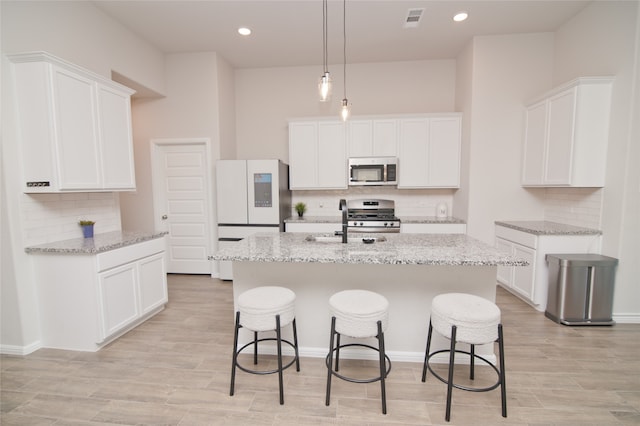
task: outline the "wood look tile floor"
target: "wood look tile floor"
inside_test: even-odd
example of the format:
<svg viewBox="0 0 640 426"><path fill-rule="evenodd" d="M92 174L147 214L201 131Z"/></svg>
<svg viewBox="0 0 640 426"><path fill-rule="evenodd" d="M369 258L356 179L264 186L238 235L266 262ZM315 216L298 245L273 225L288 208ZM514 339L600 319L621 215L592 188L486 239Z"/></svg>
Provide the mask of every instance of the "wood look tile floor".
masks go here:
<svg viewBox="0 0 640 426"><path fill-rule="evenodd" d="M205 276L169 275L169 303L164 311L96 353L41 349L27 356L1 356L1 402L0 421L1 425L85 425L110 424L167 425L444 425L446 386L430 376L425 384L420 381L422 364L394 362L387 383L388 415L381 415L379 383L357 384L334 380L331 405L324 405L326 370L322 359L303 357L299 374L292 368L285 371L285 405L278 405L277 375L259 376L238 372L235 396L229 397L229 384L233 321L231 284ZM618 324L612 327L567 327L556 324L499 287L498 304L502 310L506 347L508 418L501 418L499 390L479 394L454 390L451 425L621 425L640 424L640 325ZM371 369L371 363L350 361L354 368Z"/></svg>

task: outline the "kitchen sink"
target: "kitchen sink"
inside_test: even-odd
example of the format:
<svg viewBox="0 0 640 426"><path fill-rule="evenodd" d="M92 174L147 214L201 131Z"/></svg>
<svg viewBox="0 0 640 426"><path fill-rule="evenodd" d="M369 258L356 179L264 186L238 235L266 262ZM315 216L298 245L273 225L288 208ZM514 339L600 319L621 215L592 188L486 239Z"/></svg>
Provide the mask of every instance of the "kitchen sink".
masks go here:
<svg viewBox="0 0 640 426"><path fill-rule="evenodd" d="M337 236L331 235L308 235L304 240L309 242L324 243L338 243L342 244L342 236L338 235ZM354 237L349 234L348 243L361 243L370 244L376 242L383 242L387 240L384 236L368 237Z"/></svg>

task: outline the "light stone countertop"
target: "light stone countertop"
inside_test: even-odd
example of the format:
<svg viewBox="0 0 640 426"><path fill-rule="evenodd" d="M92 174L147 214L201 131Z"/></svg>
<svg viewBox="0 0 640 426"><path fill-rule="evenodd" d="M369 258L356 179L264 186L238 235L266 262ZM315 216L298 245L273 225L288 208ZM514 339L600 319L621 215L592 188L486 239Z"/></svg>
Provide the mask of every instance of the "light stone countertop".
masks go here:
<svg viewBox="0 0 640 426"><path fill-rule="evenodd" d="M601 235L603 231L595 229L581 227L548 221L496 221L495 224L520 231L536 235Z"/></svg>
<svg viewBox="0 0 640 426"><path fill-rule="evenodd" d="M454 217L438 218L434 216L399 216L401 223L422 224L465 224L465 221ZM342 219L341 216L304 216L301 218L296 216L292 216L284 220L285 223L335 223L340 224Z"/></svg>
<svg viewBox="0 0 640 426"><path fill-rule="evenodd" d="M93 238L76 238L38 245L25 248L25 252L31 254L49 253L77 255L78 254L96 254L120 248L164 236L168 232L159 232L155 233L143 232L134 232L114 231L105 233L95 234Z"/></svg>
<svg viewBox="0 0 640 426"><path fill-rule="evenodd" d="M445 218L439 218L435 216L400 216L401 223L410 224L466 224L466 222L458 218L449 216Z"/></svg>
<svg viewBox="0 0 640 426"><path fill-rule="evenodd" d="M397 264L467 266L494 266L499 265L522 266L528 265L526 260L509 255L476 239L463 234L403 234L399 233L375 234L348 233L349 241L346 245L340 242L340 237L335 237L331 234L295 232L285 233L262 233L254 234L243 240L220 250L212 257L216 260L266 262L346 263L353 264ZM383 238L387 241L377 241L372 244L363 244L362 239L368 237ZM306 241L310 235L316 237L324 237L333 242Z"/></svg>
<svg viewBox="0 0 640 426"><path fill-rule="evenodd" d="M292 216L285 219L284 220L285 223L334 223L341 224L342 219L341 216L306 216L301 217L297 216Z"/></svg>

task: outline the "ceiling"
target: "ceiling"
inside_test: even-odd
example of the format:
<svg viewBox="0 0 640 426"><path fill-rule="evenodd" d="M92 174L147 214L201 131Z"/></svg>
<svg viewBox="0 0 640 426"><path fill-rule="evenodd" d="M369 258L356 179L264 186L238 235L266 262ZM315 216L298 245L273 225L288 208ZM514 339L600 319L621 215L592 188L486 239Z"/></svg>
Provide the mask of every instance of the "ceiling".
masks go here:
<svg viewBox="0 0 640 426"><path fill-rule="evenodd" d="M216 51L235 68L283 67L317 65L322 63L322 0L299 0L277 1L268 0L126 1L93 1L96 6L165 53L209 51ZM444 59L455 58L475 35L509 34L553 31L582 10L590 1L535 0L489 1L461 1L347 0L346 7L347 63L381 62ZM341 64L343 60L343 2L339 0L328 0L328 55L330 64ZM403 28L409 9L425 8L417 28ZM469 12L469 19L460 23L453 22L452 15L461 10ZM248 38L236 33L239 26L249 26L253 32Z"/></svg>

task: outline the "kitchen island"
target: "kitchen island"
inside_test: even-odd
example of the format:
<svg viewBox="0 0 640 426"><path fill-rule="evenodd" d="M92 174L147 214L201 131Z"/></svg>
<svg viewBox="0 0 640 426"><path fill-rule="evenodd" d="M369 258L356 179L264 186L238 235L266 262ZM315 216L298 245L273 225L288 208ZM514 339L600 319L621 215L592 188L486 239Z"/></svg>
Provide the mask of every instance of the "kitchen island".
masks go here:
<svg viewBox="0 0 640 426"><path fill-rule="evenodd" d="M296 293L296 315L301 356L324 357L328 351L330 319L328 300L333 293L347 289L367 289L384 295L389 301L389 324L385 336L386 349L391 359L402 361L419 361L423 360L432 298L438 294L448 292L462 292L474 294L495 302L497 265L526 265L526 261L513 257L471 237L459 234L369 234L349 233L347 245L330 234L293 233L255 234L233 246L219 251L213 258L233 261L233 280L234 304L243 291L262 285L278 285L290 288ZM477 350L490 358L493 353L491 344ZM433 343L434 348L445 347L446 341L438 336ZM363 237L375 238L375 242L368 244L363 243ZM355 353L348 354L344 356L361 356ZM249 332L242 338L247 341Z"/></svg>

